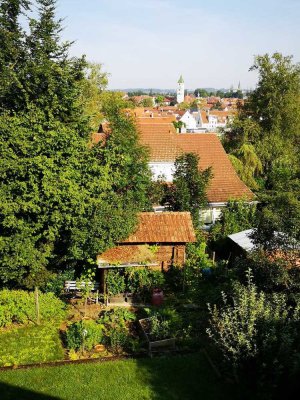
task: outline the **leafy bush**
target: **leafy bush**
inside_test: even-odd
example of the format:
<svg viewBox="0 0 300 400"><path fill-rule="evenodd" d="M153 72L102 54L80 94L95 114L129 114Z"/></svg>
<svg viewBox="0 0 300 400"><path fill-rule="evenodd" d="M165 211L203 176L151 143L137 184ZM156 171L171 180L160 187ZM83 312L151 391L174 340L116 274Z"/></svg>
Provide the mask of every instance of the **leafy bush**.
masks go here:
<svg viewBox="0 0 300 400"><path fill-rule="evenodd" d="M93 320L84 320L72 324L68 328L66 332L66 340L68 349L79 350L83 345L85 349L90 351L95 345L101 343L103 340L103 332L104 326L100 324Z"/></svg>
<svg viewBox="0 0 300 400"><path fill-rule="evenodd" d="M171 337L176 337L182 329L183 324L181 315L174 308L168 307L158 309L145 309L147 313L150 317L150 334L153 338L157 340L166 338Z"/></svg>
<svg viewBox="0 0 300 400"><path fill-rule="evenodd" d="M104 311L101 315L98 321L98 322L107 326L119 326L126 327L127 323L131 321L135 321L136 319L136 315L132 312L125 308L120 307L116 307L108 311Z"/></svg>
<svg viewBox="0 0 300 400"><path fill-rule="evenodd" d="M107 336L107 343L111 350L114 354L120 354L126 347L129 342L129 334L127 330L122 327L115 327L117 326L113 327L109 330L109 334Z"/></svg>
<svg viewBox="0 0 300 400"><path fill-rule="evenodd" d="M234 374L251 371L258 374L259 379L268 375L273 378L295 365L295 355L300 352L299 338L300 303L292 308L287 303L286 297L281 294L267 295L263 292L259 292L253 283L250 272L248 272L249 281L247 286L237 285L231 302L223 292L223 307L219 308L209 306L210 316L210 327L207 331L223 358L233 370Z"/></svg>
<svg viewBox="0 0 300 400"><path fill-rule="evenodd" d="M110 269L107 271L106 278L106 286L108 294L108 295L112 296L116 295L125 291L125 281L124 274L123 276L120 269L113 270L115 269Z"/></svg>
<svg viewBox="0 0 300 400"><path fill-rule="evenodd" d="M163 319L160 318L156 315L151 317L150 326L150 332L151 340L159 340L168 338L172 336L172 331L170 325L170 321Z"/></svg>
<svg viewBox="0 0 300 400"><path fill-rule="evenodd" d="M35 300L34 293L20 290L2 290L0 293L0 327L6 327L15 323L22 324L27 324L36 320ZM63 319L65 315L65 305L62 301L55 297L53 293L39 293L40 317L41 321L45 321L54 320L59 321Z"/></svg>
<svg viewBox="0 0 300 400"><path fill-rule="evenodd" d="M161 271L153 270L145 267L140 269L138 268L128 268L126 271L127 283L127 287L128 291L132 293L137 294L142 297L144 301L149 298L150 294L154 288L160 288L164 286L165 280L164 275Z"/></svg>
<svg viewBox="0 0 300 400"><path fill-rule="evenodd" d="M61 360L64 358L64 353L58 329L51 324L43 326L29 326L11 330L13 331L0 333L0 340L1 344L0 349L0 366L7 366Z"/></svg>
<svg viewBox="0 0 300 400"><path fill-rule="evenodd" d="M55 274L49 279L44 288L43 291L47 293L47 292L51 292L55 294L58 298L63 292L64 288L64 284L66 280L74 280L75 272L74 270L69 270L65 271L61 271Z"/></svg>
<svg viewBox="0 0 300 400"><path fill-rule="evenodd" d="M105 336L105 342L114 354L119 354L124 350L128 349L132 350L135 344L130 334L129 329L129 323L136 320L136 315L130 311L124 308L116 308L104 312L101 316L98 322L105 326L104 332Z"/></svg>

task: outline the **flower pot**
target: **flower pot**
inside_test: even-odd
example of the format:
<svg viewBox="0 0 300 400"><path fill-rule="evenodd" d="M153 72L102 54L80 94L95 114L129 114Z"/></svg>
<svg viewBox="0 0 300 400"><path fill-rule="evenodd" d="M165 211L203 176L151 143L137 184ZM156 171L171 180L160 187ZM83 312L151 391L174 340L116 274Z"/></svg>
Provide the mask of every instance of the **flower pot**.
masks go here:
<svg viewBox="0 0 300 400"><path fill-rule="evenodd" d="M163 291L161 289L155 288L157 289L153 289L152 296L152 305L157 306L161 306L164 300L164 298Z"/></svg>
<svg viewBox="0 0 300 400"><path fill-rule="evenodd" d="M94 350L97 352L101 352L105 351L105 346L102 344L98 344L94 346Z"/></svg>

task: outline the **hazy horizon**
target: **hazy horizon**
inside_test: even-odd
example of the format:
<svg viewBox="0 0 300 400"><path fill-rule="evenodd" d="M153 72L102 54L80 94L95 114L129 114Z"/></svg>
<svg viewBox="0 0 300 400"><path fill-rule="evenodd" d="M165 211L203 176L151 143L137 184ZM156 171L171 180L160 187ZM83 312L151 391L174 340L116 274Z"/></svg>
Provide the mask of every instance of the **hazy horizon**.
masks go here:
<svg viewBox="0 0 300 400"><path fill-rule="evenodd" d="M79 0L58 0L58 16L65 18L63 38L75 41L70 54L77 56L86 54L88 61L103 63L103 69L109 73L109 89L136 88L176 88L178 77L182 74L185 81L185 87L190 90L200 87L228 88L237 86L240 81L242 89L250 89L256 86L257 74L249 71L254 55L278 52L288 55L293 55L296 63L300 58L300 48L298 43L300 35L300 0L286 0L284 3L278 0L250 0L243 2L236 0L206 2L191 0L184 2L176 0L90 0L83 2Z"/></svg>

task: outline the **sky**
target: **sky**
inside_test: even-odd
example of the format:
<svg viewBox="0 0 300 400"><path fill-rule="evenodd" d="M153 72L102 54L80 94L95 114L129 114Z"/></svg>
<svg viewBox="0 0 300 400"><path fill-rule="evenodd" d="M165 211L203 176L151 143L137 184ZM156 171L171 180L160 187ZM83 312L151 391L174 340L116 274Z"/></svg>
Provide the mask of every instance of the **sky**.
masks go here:
<svg viewBox="0 0 300 400"><path fill-rule="evenodd" d="M293 55L295 63L300 61L300 0L76 0L58 0L58 15L64 18L64 39L75 40L70 54L77 56L86 54L88 61L103 63L103 69L109 73L109 89L134 88L176 88L179 75L183 75L186 88L192 89L204 87L225 88L236 87L240 81L243 89L255 88L257 79L256 72L248 72L255 55L278 52L288 55Z"/></svg>

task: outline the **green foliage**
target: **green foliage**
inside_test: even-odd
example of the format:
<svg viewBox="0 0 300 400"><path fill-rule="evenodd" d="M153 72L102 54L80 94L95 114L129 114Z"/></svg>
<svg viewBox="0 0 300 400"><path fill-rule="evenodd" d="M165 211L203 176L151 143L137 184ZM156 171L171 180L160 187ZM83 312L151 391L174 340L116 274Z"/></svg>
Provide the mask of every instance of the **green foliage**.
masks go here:
<svg viewBox="0 0 300 400"><path fill-rule="evenodd" d="M226 207L222 209L222 214L220 219L212 228L210 232L212 241L216 241L221 239L225 239L229 235L241 231L255 227L257 224L258 219L257 215L256 204L250 204L245 202L241 200L232 200L227 203Z"/></svg>
<svg viewBox="0 0 300 400"><path fill-rule="evenodd" d="M108 311L104 311L100 316L99 323L103 324L107 326L117 326L126 327L126 324L131 321L135 321L136 317L134 313L125 308L120 307L116 307Z"/></svg>
<svg viewBox="0 0 300 400"><path fill-rule="evenodd" d="M68 270L55 272L48 281L43 289L43 291L47 293L50 292L54 293L54 295L58 297L62 295L64 290L64 284L66 280L74 280L75 271L72 269L73 270Z"/></svg>
<svg viewBox="0 0 300 400"><path fill-rule="evenodd" d="M145 107L153 107L153 98L149 97L150 98L146 98L142 100L142 106Z"/></svg>
<svg viewBox="0 0 300 400"><path fill-rule="evenodd" d="M213 263L209 256L206 252L206 242L198 242L195 244L187 244L187 257L186 262L184 268L184 287L186 291L190 293L197 292L199 288L199 284L201 283L203 277L202 270L213 267Z"/></svg>
<svg viewBox="0 0 300 400"><path fill-rule="evenodd" d="M252 254L246 259L237 259L234 266L234 271L236 272L238 279L245 284L245 271L250 267L253 274L253 281L258 289L268 293L277 292L283 292L289 294L300 291L300 272L298 268L291 269L287 262L283 260L273 260L269 258L261 251Z"/></svg>
<svg viewBox="0 0 300 400"><path fill-rule="evenodd" d="M194 95L197 97L208 97L209 95L209 94L205 89L197 88L196 90L195 88Z"/></svg>
<svg viewBox="0 0 300 400"><path fill-rule="evenodd" d="M215 344L220 353L233 369L235 376L248 371L250 367L262 381L268 374L275 376L283 372L283 368L290 368L294 360L295 351L299 349L299 339L297 329L299 322L299 305L293 308L287 305L285 296L280 294L273 294L268 296L263 292L259 292L252 282L251 272L248 271L248 286L237 285L231 302L223 292L223 308L209 305L210 317L210 327L206 331Z"/></svg>
<svg viewBox="0 0 300 400"><path fill-rule="evenodd" d="M80 90L79 101L83 106L83 111L85 115L89 117L89 124L92 130L98 132L100 122L103 118L103 114L101 112L102 100L102 96L103 90L107 87L108 81L108 74L101 69L103 68L102 64L94 63L88 63L84 70L85 74L85 79L81 80L78 84Z"/></svg>
<svg viewBox="0 0 300 400"><path fill-rule="evenodd" d="M187 126L186 125L184 122L180 121L173 121L173 123L172 121L173 125L177 131L177 132L181 133L183 127Z"/></svg>
<svg viewBox="0 0 300 400"><path fill-rule="evenodd" d="M24 327L5 332L0 332L0 340L1 344L0 349L0 366L16 366L21 364L25 364L47 362L61 360L64 358L64 353L59 334L59 330L51 324L40 326L36 326Z"/></svg>
<svg viewBox="0 0 300 400"><path fill-rule="evenodd" d="M127 283L127 288L129 292L137 294L144 298L150 295L150 294L154 288L162 288L165 282L164 276L161 271L152 270L149 268L133 268L135 267L126 269Z"/></svg>
<svg viewBox="0 0 300 400"><path fill-rule="evenodd" d="M2 0L0 4L0 46L1 50L0 55L0 113L7 109L10 110L16 110L16 105L23 104L27 99L22 87L22 80L24 77L25 51L23 38L25 33L20 24L20 16L28 11L30 2L26 0Z"/></svg>
<svg viewBox="0 0 300 400"><path fill-rule="evenodd" d="M55 0L38 0L37 18L30 18L30 28L28 34L16 28L19 39L14 44L19 46L18 51L25 53L24 60L12 68L17 80L6 79L2 81L6 95L1 98L0 133L0 177L1 181L0 198L0 283L30 287L46 284L52 272L71 266L80 268L118 240L128 236L135 227L137 213L148 206L147 192L150 179L146 151L138 143L138 135L133 120L121 110L129 105L116 94L101 94L101 114L110 122L111 133L106 142L92 146L90 138L89 115L85 115L85 106L82 102L82 91L85 84L85 60L70 58L68 54L70 43L60 43L61 21L55 19ZM15 18L20 17L20 8L15 0ZM0 17L8 24L6 11L2 8ZM98 82L99 72L98 68L91 79ZM11 60L3 61L5 67L11 68ZM17 81L18 91L11 96L14 90Z"/></svg>
<svg viewBox="0 0 300 400"><path fill-rule="evenodd" d="M126 285L125 284L125 278L123 274L121 272L119 268L115 268L117 269L109 269L106 273L106 289L109 296L113 296L125 292Z"/></svg>
<svg viewBox="0 0 300 400"><path fill-rule="evenodd" d="M150 336L152 341L165 339L170 337L172 334L170 327L170 324L168 320L161 319L157 316L153 316L151 317L150 328Z"/></svg>
<svg viewBox="0 0 300 400"><path fill-rule="evenodd" d="M106 337L107 339L107 343L113 353L117 355L121 353L127 346L129 342L129 335L127 330L123 328L115 326L110 329L109 333Z"/></svg>
<svg viewBox="0 0 300 400"><path fill-rule="evenodd" d="M150 333L151 340L159 340L177 336L181 332L183 324L182 318L180 314L173 308L169 307L165 307L157 309L146 309L150 319L149 333Z"/></svg>
<svg viewBox="0 0 300 400"><path fill-rule="evenodd" d="M199 170L199 155L192 153L187 153L178 157L175 162L175 170L173 180L173 184L170 188L169 194L167 200L171 209L175 211L190 211L192 216L194 225L197 227L199 224L199 209L205 205L207 201L206 196L206 189L212 175L211 172L211 168L208 168L203 171Z"/></svg>
<svg viewBox="0 0 300 400"><path fill-rule="evenodd" d="M7 327L13 325L14 323L21 324L28 324L34 322L36 319L34 292L29 292L18 290L2 290L0 293L0 327ZM65 316L65 305L62 301L55 297L53 293L39 293L40 314L41 322L52 321L61 321Z"/></svg>
<svg viewBox="0 0 300 400"><path fill-rule="evenodd" d="M156 95L155 102L157 105L162 105L164 101L164 96L160 95L158 95L157 97Z"/></svg>
<svg viewBox="0 0 300 400"><path fill-rule="evenodd" d="M298 155L300 150L299 145L300 119L300 64L293 64L292 57L285 57L279 53L275 53L271 56L267 54L255 57L254 65L250 69L257 71L259 76L259 81L256 89L252 92L232 125L232 129L225 134L224 142L226 150L241 161L242 165L234 159L234 164L242 179L253 188L257 190L257 178L262 178L267 189L274 189L278 186L276 177L278 177L282 185L292 186L283 178L292 175L299 175L299 164Z"/></svg>
<svg viewBox="0 0 300 400"><path fill-rule="evenodd" d="M124 350L130 349L133 342L132 338L129 331L129 323L136 320L135 314L128 310L124 308L115 308L109 311L106 311L100 316L99 323L104 325L105 343L111 350L115 354L120 354Z"/></svg>
<svg viewBox="0 0 300 400"><path fill-rule="evenodd" d="M267 198L268 204L264 207L260 213L258 226L253 237L255 243L269 253L281 252L283 258L290 261L296 267L299 251L300 229L300 197L296 197L296 193L284 192Z"/></svg>
<svg viewBox="0 0 300 400"><path fill-rule="evenodd" d="M104 326L100 324L93 320L83 320L69 325L66 331L66 341L68 349L77 350L83 348L89 351L96 345L103 342L104 336L103 334Z"/></svg>
<svg viewBox="0 0 300 400"><path fill-rule="evenodd" d="M259 186L255 178L259 176L262 172L262 164L260 160L255 152L254 146L250 144L244 144L237 150L228 156L229 157L233 165L240 177L246 184L248 186L253 189L258 189Z"/></svg>
<svg viewBox="0 0 300 400"><path fill-rule="evenodd" d="M144 301L148 300L153 289L163 287L165 282L164 275L161 271L152 270L146 267L140 268L133 267L129 267L124 270L119 268L113 269L109 269L106 274L106 283L107 291L110 296L116 295L120 293L129 292L141 296ZM155 251L155 246L152 250Z"/></svg>

